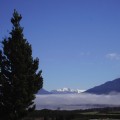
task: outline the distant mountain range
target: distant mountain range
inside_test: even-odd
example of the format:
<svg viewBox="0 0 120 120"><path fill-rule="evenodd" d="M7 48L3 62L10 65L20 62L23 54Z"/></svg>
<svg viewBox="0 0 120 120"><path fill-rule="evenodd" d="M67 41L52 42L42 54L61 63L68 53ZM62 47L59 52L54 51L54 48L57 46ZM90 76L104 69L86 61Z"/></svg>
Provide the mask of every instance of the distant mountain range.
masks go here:
<svg viewBox="0 0 120 120"><path fill-rule="evenodd" d="M51 93L56 94L67 94L80 93L86 91L84 90L76 89L76 90L68 88L61 88L63 89L52 90Z"/></svg>
<svg viewBox="0 0 120 120"><path fill-rule="evenodd" d="M112 81L109 81L103 84L92 88L85 91L85 93L98 94L98 95L101 94L113 94L120 93L120 78L118 78Z"/></svg>
<svg viewBox="0 0 120 120"><path fill-rule="evenodd" d="M98 94L98 95L105 94L113 94L120 93L120 78L118 78L112 81L109 81L101 85L97 86L94 87L85 91L85 90L76 89L76 90L68 88L64 88L50 91L50 92L42 88L43 89L39 90L37 94L75 94L82 93L83 91L83 93Z"/></svg>
<svg viewBox="0 0 120 120"><path fill-rule="evenodd" d="M42 88L43 89L41 89L37 92L37 96L39 94L43 95L41 94L50 94L52 93L48 91Z"/></svg>
<svg viewBox="0 0 120 120"><path fill-rule="evenodd" d="M76 90L68 88L64 88L50 91L50 92L42 88L42 89L39 90L37 94L71 94L84 92L86 90L82 90L76 89Z"/></svg>

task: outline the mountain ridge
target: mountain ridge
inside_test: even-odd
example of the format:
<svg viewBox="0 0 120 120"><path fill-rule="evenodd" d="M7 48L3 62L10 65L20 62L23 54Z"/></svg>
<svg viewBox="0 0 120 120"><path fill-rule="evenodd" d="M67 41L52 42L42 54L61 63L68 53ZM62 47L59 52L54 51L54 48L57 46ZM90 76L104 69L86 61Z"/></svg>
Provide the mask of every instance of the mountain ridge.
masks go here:
<svg viewBox="0 0 120 120"><path fill-rule="evenodd" d="M48 91L43 88L41 88L37 93L37 95L42 95L46 94L50 94L52 93Z"/></svg>
<svg viewBox="0 0 120 120"><path fill-rule="evenodd" d="M51 93L56 94L76 94L74 93L78 94L85 91L86 90L76 89L64 88L61 89L53 90L52 89Z"/></svg>
<svg viewBox="0 0 120 120"><path fill-rule="evenodd" d="M37 92L37 95L50 94L78 94L85 91L85 90L76 89L64 88L59 89L55 90L48 91L43 88L41 89Z"/></svg>
<svg viewBox="0 0 120 120"><path fill-rule="evenodd" d="M95 94L99 95L103 94L107 95L105 94L113 94L120 93L120 78L118 78L111 81L108 81L102 84L89 89L85 91L85 90L76 89L64 88L59 89L55 90L48 91L44 89L43 88L39 90L37 94L41 94L39 95L44 94L75 94L84 93Z"/></svg>
<svg viewBox="0 0 120 120"><path fill-rule="evenodd" d="M84 93L98 94L111 94L120 93L120 78L118 78L111 81L108 81L103 84L96 86L85 91Z"/></svg>

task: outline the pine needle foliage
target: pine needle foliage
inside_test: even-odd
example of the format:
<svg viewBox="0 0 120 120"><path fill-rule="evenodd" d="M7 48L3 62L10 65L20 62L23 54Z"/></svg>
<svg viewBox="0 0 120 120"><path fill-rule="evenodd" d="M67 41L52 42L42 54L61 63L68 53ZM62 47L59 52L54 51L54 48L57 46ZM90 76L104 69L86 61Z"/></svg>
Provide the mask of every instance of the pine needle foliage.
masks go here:
<svg viewBox="0 0 120 120"><path fill-rule="evenodd" d="M42 74L41 76L42 71L38 71L39 64L39 60L38 58L34 59L32 56L32 47L24 37L23 31L23 27L20 26L20 22L22 18L22 17L15 9L14 11L12 19L11 17L11 22L13 26L11 31L9 37L4 39L1 43L2 45L2 50L0 50L0 120L18 120L25 116L27 112L29 112L35 109L34 98L35 100L35 95L40 88L42 88L43 82Z"/></svg>

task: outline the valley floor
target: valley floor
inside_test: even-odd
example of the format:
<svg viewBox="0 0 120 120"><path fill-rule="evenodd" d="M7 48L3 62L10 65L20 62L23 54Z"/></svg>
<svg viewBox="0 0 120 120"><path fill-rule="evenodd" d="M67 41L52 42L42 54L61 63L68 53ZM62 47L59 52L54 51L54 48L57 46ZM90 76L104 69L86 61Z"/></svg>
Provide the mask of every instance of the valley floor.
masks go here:
<svg viewBox="0 0 120 120"><path fill-rule="evenodd" d="M68 111L64 110L46 110L48 109L34 111L34 112L30 114L25 118L22 120L120 120L120 107L116 107L114 108L102 108L98 109L97 107L97 109L81 110Z"/></svg>

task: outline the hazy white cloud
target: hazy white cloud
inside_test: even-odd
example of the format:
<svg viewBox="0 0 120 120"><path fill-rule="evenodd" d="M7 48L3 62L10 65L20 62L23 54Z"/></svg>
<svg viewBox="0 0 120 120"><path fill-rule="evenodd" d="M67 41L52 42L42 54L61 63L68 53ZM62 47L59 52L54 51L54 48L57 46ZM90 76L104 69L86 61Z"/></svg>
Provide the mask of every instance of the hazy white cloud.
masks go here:
<svg viewBox="0 0 120 120"><path fill-rule="evenodd" d="M120 94L112 95L101 95L85 94L53 94L49 95L37 95L35 101L37 108L35 109L46 109L44 108L51 109L56 109L60 107L62 109L82 109L86 108L93 107L92 105L109 105L107 106L116 105L116 106L120 105Z"/></svg>
<svg viewBox="0 0 120 120"><path fill-rule="evenodd" d="M112 60L120 60L120 54L116 53L110 53L106 55L106 57Z"/></svg>

